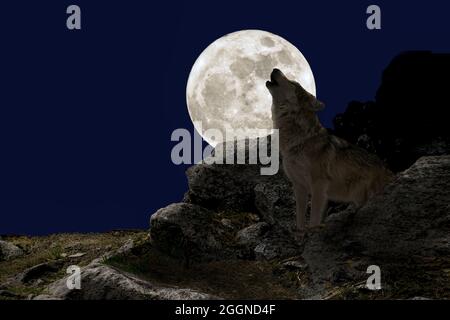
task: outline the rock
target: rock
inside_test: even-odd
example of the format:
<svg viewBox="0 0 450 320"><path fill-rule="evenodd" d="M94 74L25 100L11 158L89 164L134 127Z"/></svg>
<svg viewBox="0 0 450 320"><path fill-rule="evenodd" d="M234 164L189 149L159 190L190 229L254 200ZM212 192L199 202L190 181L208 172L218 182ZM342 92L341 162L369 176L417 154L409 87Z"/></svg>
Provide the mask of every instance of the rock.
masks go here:
<svg viewBox="0 0 450 320"><path fill-rule="evenodd" d="M226 218L224 218L220 220L221 224L226 227L230 229L234 229L234 226L231 220Z"/></svg>
<svg viewBox="0 0 450 320"><path fill-rule="evenodd" d="M301 261L297 260L290 260L292 261L287 261L281 264L286 269L291 271L294 270L305 270L308 268L307 264Z"/></svg>
<svg viewBox="0 0 450 320"><path fill-rule="evenodd" d="M82 257L86 255L86 253L74 253L76 254L69 255L68 258L78 258Z"/></svg>
<svg viewBox="0 0 450 320"><path fill-rule="evenodd" d="M0 240L0 261L4 260L8 261L14 259L23 255L24 253L22 249L11 243L3 240Z"/></svg>
<svg viewBox="0 0 450 320"><path fill-rule="evenodd" d="M188 300L219 299L217 297L190 289L157 286L108 266L100 264L99 262L94 262L81 269L81 289L76 289L70 290L67 286L67 277L57 281L49 285L45 293L34 298L36 300L51 300L57 299L70 300L101 300L105 299L112 300Z"/></svg>
<svg viewBox="0 0 450 320"><path fill-rule="evenodd" d="M39 278L40 279L36 279L33 283L34 286L41 286L44 282L44 280L43 280Z"/></svg>
<svg viewBox="0 0 450 320"><path fill-rule="evenodd" d="M254 188L259 182L266 181L270 181L277 176L282 175L281 163L277 175L271 176L261 175L260 170L262 166L260 163L254 164L209 164L203 163L190 167L186 172L189 186L189 190L185 196L184 201L202 206L209 209L219 211L254 212ZM248 163L248 154L249 146L257 145L261 140L270 146L270 135L269 137L247 140L243 150L239 144L234 143L234 149L246 154L245 162Z"/></svg>
<svg viewBox="0 0 450 320"><path fill-rule="evenodd" d="M125 243L125 244L120 247L116 252L115 254L123 254L127 253L132 250L135 246L134 241L132 239L128 239Z"/></svg>
<svg viewBox="0 0 450 320"><path fill-rule="evenodd" d="M252 246L253 248L261 241L263 236L269 229L270 228L268 224L264 222L261 222L254 224L239 231L236 236L237 243L244 246Z"/></svg>
<svg viewBox="0 0 450 320"><path fill-rule="evenodd" d="M307 238L302 255L316 283L367 280L366 269L371 264L380 266L386 282L401 282L410 283L419 282L424 272L440 264L449 266L450 262L447 257L450 256L450 156L420 158L412 167L398 175L394 182L387 186L383 194L373 198L363 207L357 211L351 208L329 217L325 228L322 232L312 234ZM433 286L450 286L450 284L440 281L437 277L426 285ZM435 264L430 264L430 259ZM347 262L351 259L352 263Z"/></svg>
<svg viewBox="0 0 450 320"><path fill-rule="evenodd" d="M292 235L281 228L271 227L267 222L259 222L238 230L231 224L225 224L218 218L218 214L197 205L182 203L178 203L159 210L151 217L151 226L150 230L152 243L160 250L172 256L182 258L186 261L195 260L212 260L232 258L237 257L254 259L253 258L269 260L291 256L298 254L298 246ZM244 213L240 217L251 221L251 216Z"/></svg>
<svg viewBox="0 0 450 320"><path fill-rule="evenodd" d="M16 278L20 281L24 283L29 283L51 273L55 273L59 271L63 265L63 261L52 261L50 262L42 263L27 269L23 272L19 274Z"/></svg>
<svg viewBox="0 0 450 320"><path fill-rule="evenodd" d="M226 255L227 251L220 238L224 231L227 227L214 219L216 213L197 205L182 203L176 203L161 209L151 216L150 223L151 227L150 231L152 243L162 251L168 254L176 257L210 259L217 258Z"/></svg>
<svg viewBox="0 0 450 320"><path fill-rule="evenodd" d="M258 183L254 188L255 198L255 206L265 222L266 220L270 225L276 224L287 230L293 232L295 229L295 201L291 185L285 177L276 177L270 181Z"/></svg>
<svg viewBox="0 0 450 320"><path fill-rule="evenodd" d="M237 165L214 165L201 164L190 167L186 172L189 185L189 190L187 196L190 203L196 204L212 210L244 211L253 211L253 189L257 180L260 179L257 166Z"/></svg>
<svg viewBox="0 0 450 320"><path fill-rule="evenodd" d="M219 226L211 221L216 212L223 212L250 213L253 223L249 223L244 229L238 229L234 237L237 245L243 250L238 252L237 257L253 258L271 260L278 257L285 257L298 252L298 245L292 241L292 235L285 232L295 231L295 203L292 190L289 182L280 168L277 174L270 176L260 175L261 162L252 165L234 164L207 164L203 163L190 167L186 172L189 184L189 190L185 196L184 201L198 206L189 208L189 214L174 214L167 211L183 211L181 203L175 207L168 207L160 214L172 216L168 220L173 221L174 217L178 221L196 221L192 224L184 225L180 228L172 228L169 234L176 233L185 234L184 239L193 244L199 256L204 255L211 257L229 257L236 256L236 250L230 250L231 244L225 241L226 237L221 237L225 233L232 233L233 225L226 219L221 221ZM174 242L169 239L180 239L180 236L171 235L162 240L160 229L168 229L168 224L164 222L161 227L151 228L152 239L156 238L157 247L164 247L167 242ZM271 136L255 139L246 141L244 146L245 160L248 164L248 150L257 145L260 141L270 146ZM180 251L184 245L172 244L165 251ZM242 151L242 147L235 142L230 144L234 149ZM205 209L211 210L206 214L196 214L196 210L203 213ZM171 226L183 224L179 222L171 222ZM188 229L182 233L173 230ZM197 239L189 240L194 233ZM156 217L151 219L153 225L153 219L160 220Z"/></svg>
<svg viewBox="0 0 450 320"><path fill-rule="evenodd" d="M258 183L255 187L254 191L255 195L255 207L262 217L264 221L272 225L275 225L285 231L294 234L296 231L295 201L292 188L290 182L283 175L274 178L270 181ZM327 208L327 215L329 215L343 211L349 206L349 204L341 203L336 203L329 200ZM308 211L309 209L309 200L308 202Z"/></svg>
<svg viewBox="0 0 450 320"><path fill-rule="evenodd" d="M396 181L387 188L382 196L374 199L357 214L351 228L352 238L361 244L370 254L396 257L417 254L425 255L436 254L450 254L450 247L442 244L450 243L450 227L447 222L450 217L450 155L440 157L425 157L418 160L412 167L400 174Z"/></svg>
<svg viewBox="0 0 450 320"><path fill-rule="evenodd" d="M255 256L257 260L266 260L283 259L285 258L299 255L301 253L300 249L299 242L295 240L294 236L282 229L278 228L273 228L268 232L266 233L261 241L254 249Z"/></svg>

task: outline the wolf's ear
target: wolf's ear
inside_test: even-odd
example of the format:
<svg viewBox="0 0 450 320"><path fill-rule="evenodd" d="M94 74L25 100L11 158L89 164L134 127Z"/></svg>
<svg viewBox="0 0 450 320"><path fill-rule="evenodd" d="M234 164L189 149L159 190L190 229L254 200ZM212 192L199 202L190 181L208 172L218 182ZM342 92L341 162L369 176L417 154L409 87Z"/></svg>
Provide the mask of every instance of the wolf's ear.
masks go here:
<svg viewBox="0 0 450 320"><path fill-rule="evenodd" d="M317 99L314 98L313 102L309 104L308 103L308 108L312 111L317 112L323 110L325 106L325 104Z"/></svg>

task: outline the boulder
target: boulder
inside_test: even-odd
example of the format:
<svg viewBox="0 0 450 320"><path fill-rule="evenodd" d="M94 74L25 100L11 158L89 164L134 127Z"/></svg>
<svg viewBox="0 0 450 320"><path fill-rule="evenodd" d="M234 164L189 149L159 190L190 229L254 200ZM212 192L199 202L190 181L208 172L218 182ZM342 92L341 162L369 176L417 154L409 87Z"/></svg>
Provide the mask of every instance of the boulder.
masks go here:
<svg viewBox="0 0 450 320"><path fill-rule="evenodd" d="M23 250L11 243L3 240L0 240L0 261L5 260L11 260L21 256L24 254Z"/></svg>
<svg viewBox="0 0 450 320"><path fill-rule="evenodd" d="M255 256L257 260L272 260L276 259L279 260L290 257L298 255L301 253L301 249L300 244L291 233L287 232L283 229L274 227L274 228L265 234L264 236L259 242L254 249Z"/></svg>
<svg viewBox="0 0 450 320"><path fill-rule="evenodd" d="M228 248L224 246L224 236L228 231L227 226L220 222L217 218L217 214L209 210L197 205L186 203L175 203L159 210L151 216L150 223L151 242L162 251L172 256L179 257L189 260L198 258L203 260L214 259L228 256L229 252Z"/></svg>
<svg viewBox="0 0 450 320"><path fill-rule="evenodd" d="M254 214L248 213L233 214L230 219L221 218L220 214L196 205L184 203L176 203L159 210L151 217L151 226L150 231L152 244L166 254L183 259L187 263L192 260L203 261L233 258L258 259L271 260L299 254L299 248L292 234L284 229L278 224L270 224L264 221L255 223Z"/></svg>
<svg viewBox="0 0 450 320"><path fill-rule="evenodd" d="M292 232L295 231L295 201L291 185L287 179L283 177L279 177L269 181L261 182L256 185L254 189L255 199L255 207L262 217L263 220L272 225L275 224L279 227Z"/></svg>
<svg viewBox="0 0 450 320"><path fill-rule="evenodd" d="M344 280L348 282L367 279L366 269L370 265L378 265L383 275L384 283L387 287L409 282L404 286L410 288L413 283L419 288L411 294L419 294L425 286L450 288L450 282L442 279L442 270L450 266L450 179L450 156L422 157L409 169L399 174L395 180L387 186L383 194L373 198L359 210L349 208L342 212L332 215L328 219L324 230L309 235L304 244L303 257L316 284L336 283ZM429 275L425 283L421 282L424 273ZM430 276L433 272L438 276Z"/></svg>
<svg viewBox="0 0 450 320"><path fill-rule="evenodd" d="M42 263L29 268L22 272L16 278L20 281L24 283L29 283L38 279L45 275L58 272L64 264L62 260L53 261Z"/></svg>
<svg viewBox="0 0 450 320"><path fill-rule="evenodd" d="M254 189L255 199L255 206L257 211L262 217L262 219L271 225L276 225L276 228L292 234L296 233L296 205L291 185L285 176L281 175L270 181L262 182L257 184ZM338 203L330 201L328 203L326 216L345 210L350 204ZM308 211L310 204L308 200Z"/></svg>
<svg viewBox="0 0 450 320"><path fill-rule="evenodd" d="M245 156L245 164L207 164L208 161L188 168L186 174L188 179L189 191L186 193L184 201L202 206L209 209L219 211L231 211L240 212L255 211L254 202L255 197L254 193L254 189L257 184L264 181L271 181L283 177L280 161L278 173L274 175L262 175L260 169L265 166L258 161L254 164L249 164L249 150L256 149L260 142L267 145L267 149L271 152L270 144L271 136L268 137L246 140L244 145L237 142L224 143L215 148L226 148L232 146L235 153L242 152ZM215 149L212 154L215 155Z"/></svg>
<svg viewBox="0 0 450 320"><path fill-rule="evenodd" d="M248 247L254 247L260 242L262 238L265 234L271 227L265 222L258 222L260 223L253 224L237 232L236 238L237 244Z"/></svg>
<svg viewBox="0 0 450 320"><path fill-rule="evenodd" d="M424 157L420 159L410 168L399 175L396 181L387 188L382 196L374 199L357 214L352 224L351 233L352 238L363 246L366 253L375 256L399 257L403 256L420 255L432 256L437 255L450 255L450 155L441 157Z"/></svg>
<svg viewBox="0 0 450 320"><path fill-rule="evenodd" d="M68 289L67 284L67 277L57 281L49 285L45 293L33 298L36 300L52 300L56 299L65 300L102 300L106 299L111 300L190 300L217 299L217 297L190 289L170 287L156 286L148 282L109 266L104 265L96 261L81 269L81 289Z"/></svg>
<svg viewBox="0 0 450 320"><path fill-rule="evenodd" d="M260 177L257 166L237 165L198 164L191 167L186 171L189 186L189 190L185 197L186 201L213 210L222 211L226 210L238 212L239 211L253 211L253 189Z"/></svg>

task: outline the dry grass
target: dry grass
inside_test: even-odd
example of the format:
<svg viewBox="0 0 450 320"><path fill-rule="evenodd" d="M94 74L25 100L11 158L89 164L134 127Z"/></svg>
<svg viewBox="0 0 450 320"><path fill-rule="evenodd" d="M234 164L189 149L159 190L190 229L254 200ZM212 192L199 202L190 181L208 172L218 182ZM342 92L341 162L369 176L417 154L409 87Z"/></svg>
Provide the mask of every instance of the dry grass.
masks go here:
<svg viewBox="0 0 450 320"><path fill-rule="evenodd" d="M125 271L133 273L146 280L157 285L190 288L226 299L301 299L294 281L290 286L283 285L283 276L274 275L274 265L268 262L241 260L230 260L195 263L186 268L181 261L169 257L159 252L148 244L146 247L125 256L117 256L105 262Z"/></svg>
<svg viewBox="0 0 450 320"><path fill-rule="evenodd" d="M67 266L72 264L83 266L107 252L120 248L129 238L138 241L147 238L147 232L141 231L114 231L106 233L76 234L57 234L46 236L33 237L25 236L4 236L3 239L12 243L24 250L25 255L10 261L0 261L0 289L16 294L18 298L24 298L30 294L38 294L43 290L46 285L55 280L64 276ZM27 269L42 263L56 263L60 268L57 272L46 274L40 279L39 283L33 282L34 283L24 284L14 278ZM86 253L82 257L76 258L67 257L77 253ZM5 298L0 295L0 299Z"/></svg>
<svg viewBox="0 0 450 320"><path fill-rule="evenodd" d="M156 285L190 288L226 299L303 299L302 293L309 290L311 283L308 271L288 270L282 266L285 261L257 261L236 259L205 262L192 262L187 268L185 262L168 256L150 245L147 238L147 231L116 231L102 234L59 234L42 237L28 237L24 236L4 237L4 239L17 245L25 251L25 255L12 261L0 261L0 289L13 294L13 298L25 298L29 295L37 295L51 282L65 276L66 267L72 264L83 266L107 252L117 249L130 239L139 245L124 255L115 256L104 263L134 274ZM406 261L399 261L395 264L386 262L382 276L383 290L375 292L364 289L364 282L347 283L337 286L330 283L328 294L323 295L325 299L406 299L416 296L423 296L436 299L450 299L450 261L448 257L412 257ZM43 275L39 282L23 283L13 279L19 274L31 267L45 262L58 264L59 268L56 272ZM86 254L78 258L66 257L79 252ZM232 220L234 216L226 215L225 218ZM0 299L11 298L0 294Z"/></svg>

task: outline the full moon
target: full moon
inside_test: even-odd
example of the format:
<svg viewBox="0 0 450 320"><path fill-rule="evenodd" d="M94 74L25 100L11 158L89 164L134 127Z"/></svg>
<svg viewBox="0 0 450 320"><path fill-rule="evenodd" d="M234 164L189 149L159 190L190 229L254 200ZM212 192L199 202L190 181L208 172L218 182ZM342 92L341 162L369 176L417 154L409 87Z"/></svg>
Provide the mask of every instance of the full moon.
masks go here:
<svg viewBox="0 0 450 320"><path fill-rule="evenodd" d="M257 30L242 30L224 36L211 43L200 55L194 63L187 82L186 97L189 114L197 131L213 147L227 139L224 130L273 129L271 114L271 97L264 84L270 77L271 71L275 68L281 69L286 76L298 82L309 92L315 96L316 91L313 73L306 59L296 47L281 37L265 31ZM223 136L223 141L203 133L209 129L217 129L221 131ZM249 139L259 137L249 135Z"/></svg>

